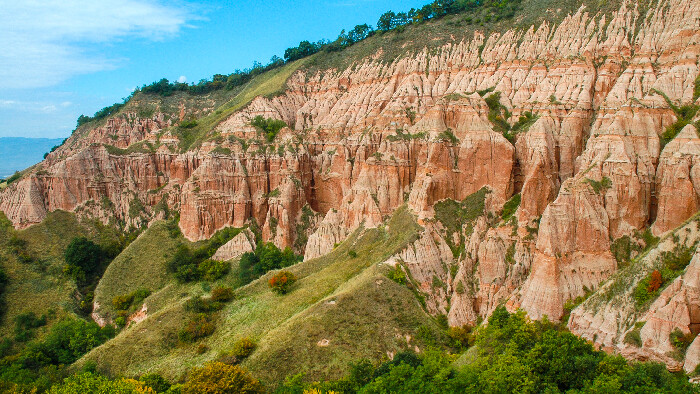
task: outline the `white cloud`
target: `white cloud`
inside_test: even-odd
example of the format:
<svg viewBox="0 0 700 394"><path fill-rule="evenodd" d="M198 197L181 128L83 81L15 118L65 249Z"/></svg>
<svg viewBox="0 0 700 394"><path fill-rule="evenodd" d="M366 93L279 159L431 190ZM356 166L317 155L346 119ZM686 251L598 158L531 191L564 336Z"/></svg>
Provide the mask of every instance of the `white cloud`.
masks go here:
<svg viewBox="0 0 700 394"><path fill-rule="evenodd" d="M177 82L182 83L186 83L187 81L187 80L186 76L183 75L181 76L177 79Z"/></svg>
<svg viewBox="0 0 700 394"><path fill-rule="evenodd" d="M117 40L138 37L154 40L159 40L178 33L190 17L186 9L162 4L160 0L0 0L0 85L4 88L31 88L51 86L75 75L109 69L116 66L116 61L105 56L92 53L87 48L91 45L108 43Z"/></svg>

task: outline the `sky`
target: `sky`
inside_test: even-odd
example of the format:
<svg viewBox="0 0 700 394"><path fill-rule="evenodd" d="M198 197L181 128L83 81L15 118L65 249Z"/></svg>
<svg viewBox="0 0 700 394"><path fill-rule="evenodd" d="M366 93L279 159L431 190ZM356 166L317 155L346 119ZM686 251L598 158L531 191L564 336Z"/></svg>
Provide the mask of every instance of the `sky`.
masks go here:
<svg viewBox="0 0 700 394"><path fill-rule="evenodd" d="M428 1L366 0L237 0L233 1L135 0L0 0L0 137L13 136L59 138L70 135L80 114L89 115L128 96L135 88L161 79L196 82L217 73L229 74L236 70L250 67L254 60L266 64L274 54L282 57L285 49L297 45L302 40L335 39L342 29L349 30L357 24L367 23L375 26L380 15L389 10L397 12L420 6Z"/></svg>

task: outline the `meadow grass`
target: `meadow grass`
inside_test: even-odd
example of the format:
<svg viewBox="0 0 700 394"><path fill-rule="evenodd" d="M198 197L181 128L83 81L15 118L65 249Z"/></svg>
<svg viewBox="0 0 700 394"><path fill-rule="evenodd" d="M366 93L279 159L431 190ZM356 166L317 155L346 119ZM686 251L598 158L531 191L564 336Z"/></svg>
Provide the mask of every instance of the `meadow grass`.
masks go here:
<svg viewBox="0 0 700 394"><path fill-rule="evenodd" d="M114 339L95 349L76 364L77 368L88 360L94 360L107 374L133 376L154 370L173 380L178 380L192 367L216 358L220 352L228 350L239 338L250 337L261 344L245 365L269 384L281 382L285 376L307 370L309 378L336 377L345 372L349 361L364 357L378 360L393 352L441 340L437 324L426 314L410 291L386 278L384 272L389 269L377 265L416 239L420 229L413 216L405 207L398 210L388 222L386 228L359 229L328 255L288 267L299 279L291 292L282 296L270 291L267 281L276 271L269 272L259 279L235 290L235 299L218 313L217 328L213 335L195 344L177 343L177 333L191 314L185 310L184 303L190 296L206 294L204 286L197 284L182 285L171 282L147 299L146 305L162 297L161 307L142 322L124 330ZM220 283L236 286L235 273L223 278ZM213 350L198 354L196 350L200 343ZM315 346L322 339L329 339L329 346Z"/></svg>
<svg viewBox="0 0 700 394"><path fill-rule="evenodd" d="M80 222L74 214L63 211L55 211L48 214L43 222L20 231L15 230L5 216L0 211L0 263L9 277L9 282L3 297L6 307L0 326L0 337L11 337L14 327L14 320L17 315L31 311L40 316L51 311L55 311L55 318L50 319L46 327L38 330L40 335L63 316L73 316L77 303L77 289L74 282L63 272L64 263L63 252L74 237L84 236L98 243L103 243L116 239L117 235L116 231L106 227L95 221L88 220ZM14 236L26 243L26 252L32 258L30 262L21 262L9 247L8 240Z"/></svg>
<svg viewBox="0 0 700 394"><path fill-rule="evenodd" d="M161 289L173 280L173 276L166 271L166 261L173 256L181 240L182 236L172 237L169 232L168 225L164 220L153 224L113 260L106 270L95 290L95 302L99 304L99 314L103 317L115 317L116 311L112 303L113 297L128 294L139 289L147 289L154 293Z"/></svg>

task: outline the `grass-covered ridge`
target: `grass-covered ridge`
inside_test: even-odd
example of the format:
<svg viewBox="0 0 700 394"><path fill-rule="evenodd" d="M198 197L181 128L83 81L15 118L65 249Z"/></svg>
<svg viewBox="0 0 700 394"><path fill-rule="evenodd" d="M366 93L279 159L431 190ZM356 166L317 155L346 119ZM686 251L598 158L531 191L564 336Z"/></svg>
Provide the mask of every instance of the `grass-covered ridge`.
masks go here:
<svg viewBox="0 0 700 394"><path fill-rule="evenodd" d="M388 353L439 342L441 337L439 327L422 309L410 290L388 279L385 275L389 268L377 265L416 239L420 230L412 214L405 207L398 210L384 227L357 231L328 255L285 268L299 278L288 294L280 295L269 289L268 280L276 271L271 272L245 286L235 290L233 299L214 315L215 329L210 336L192 344L180 343L176 336L185 321L195 316L186 307L191 296L207 295L215 285L237 287L236 264L231 274L212 284L180 284L172 281L146 298L149 315L144 321L124 330L114 339L89 353L78 365L93 359L106 373L130 376L156 370L171 379L178 379L190 368L219 357L219 353L227 351L238 339L250 337L260 345L243 365L257 373L264 382L279 382L289 374L309 370L309 379L337 377L346 370L348 361L361 356L377 360ZM156 278L160 268L152 266L147 258L131 268L148 276L148 270L153 268ZM397 337L396 332L411 336L410 343ZM137 246L149 234L145 234L132 245ZM131 286L118 291L126 292L137 286ZM112 276L105 275L104 280L111 280ZM100 282L100 286L115 286Z"/></svg>

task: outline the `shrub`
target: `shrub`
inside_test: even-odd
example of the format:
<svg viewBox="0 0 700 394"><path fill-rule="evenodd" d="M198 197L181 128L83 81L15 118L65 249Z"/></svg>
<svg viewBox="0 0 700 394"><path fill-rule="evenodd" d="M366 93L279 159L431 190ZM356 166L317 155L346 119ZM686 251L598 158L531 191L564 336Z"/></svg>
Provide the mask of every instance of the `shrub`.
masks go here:
<svg viewBox="0 0 700 394"><path fill-rule="evenodd" d="M242 286L258 278L270 270L287 267L301 261L302 257L295 255L291 248L286 248L283 252L272 243L259 243L254 253L249 252L242 255L239 265L239 281Z"/></svg>
<svg viewBox="0 0 700 394"><path fill-rule="evenodd" d="M234 297L234 293L231 287L222 286L218 286L212 290L211 297L212 301L221 302L226 302L231 301Z"/></svg>
<svg viewBox="0 0 700 394"><path fill-rule="evenodd" d="M155 373L152 373L141 376L138 380L144 383L145 386L149 387L158 393L163 393L169 390L171 386L169 382L160 375Z"/></svg>
<svg viewBox="0 0 700 394"><path fill-rule="evenodd" d="M67 264L65 271L80 285L84 284L87 279L99 271L102 261L105 256L101 247L84 237L77 237L71 241L64 253L64 257Z"/></svg>
<svg viewBox="0 0 700 394"><path fill-rule="evenodd" d="M15 317L15 340L19 342L25 342L32 338L34 334L34 329L44 326L47 321L47 316L43 315L38 318L34 312L26 312Z"/></svg>
<svg viewBox="0 0 700 394"><path fill-rule="evenodd" d="M215 301L212 299L207 299L200 297L191 297L185 304L185 310L192 311L198 313L209 313L221 310L223 306L220 302Z"/></svg>
<svg viewBox="0 0 700 394"><path fill-rule="evenodd" d="M270 288L274 291L279 294L284 294L288 293L293 285L297 280L296 276L292 273L288 271L281 271L270 278L268 283Z"/></svg>
<svg viewBox="0 0 700 394"><path fill-rule="evenodd" d="M354 258L356 258L358 256L356 251L352 250L351 249L348 253L349 257Z"/></svg>
<svg viewBox="0 0 700 394"><path fill-rule="evenodd" d="M389 278L397 283L402 284L406 284L406 275L401 266L397 264L387 275Z"/></svg>
<svg viewBox="0 0 700 394"><path fill-rule="evenodd" d="M638 347L642 347L642 342L640 332L644 324L643 322L638 322L632 330L627 333L624 338L624 343Z"/></svg>
<svg viewBox="0 0 700 394"><path fill-rule="evenodd" d="M182 388L182 394L199 394L203 393L214 394L236 393L243 394L256 394L265 392L264 387L243 369L238 366L225 364L220 362L211 362L203 367L193 369L187 381Z"/></svg>
<svg viewBox="0 0 700 394"><path fill-rule="evenodd" d="M113 305L117 311L125 311L129 310L133 306L138 306L142 304L143 300L148 297L151 293L151 291L147 289L138 289L129 294L123 295L115 296L112 301Z"/></svg>
<svg viewBox="0 0 700 394"><path fill-rule="evenodd" d="M198 264L198 269L203 277L207 280L212 281L216 280L222 277L227 274L230 270L230 263L223 261L208 259Z"/></svg>
<svg viewBox="0 0 700 394"><path fill-rule="evenodd" d="M460 327L449 327L448 331L448 335L454 342L457 347L463 348L467 348L473 345L475 337L472 333L473 327L466 324Z"/></svg>
<svg viewBox="0 0 700 394"><path fill-rule="evenodd" d="M281 129L287 125L284 121L270 118L265 118L259 114L251 121L251 125L257 128L264 133L266 138L268 142L272 142Z"/></svg>
<svg viewBox="0 0 700 394"><path fill-rule="evenodd" d="M502 213L501 218L506 221L513 215L519 206L521 201L521 197L520 193L516 194L504 204Z"/></svg>
<svg viewBox="0 0 700 394"><path fill-rule="evenodd" d="M119 311L120 310L127 310L130 306L133 298L129 295L118 295L120 296L115 296L112 301L112 303L115 309Z"/></svg>
<svg viewBox="0 0 700 394"><path fill-rule="evenodd" d="M237 228L224 228L218 232L202 246L193 250L183 244L179 245L173 257L169 259L166 265L168 272L174 273L176 278L183 283L188 282L197 281L205 277L210 280L218 279L230 270L230 266L227 262L209 261L205 261L212 257L218 248L240 233L241 229ZM173 230L177 230L175 225Z"/></svg>
<svg viewBox="0 0 700 394"><path fill-rule="evenodd" d="M20 173L16 171L13 175L6 179L6 182L8 185L19 179L21 176L21 174Z"/></svg>
<svg viewBox="0 0 700 394"><path fill-rule="evenodd" d="M247 337L245 337L238 340L234 345L232 352L235 356L241 359L245 359L256 349L257 345L253 340Z"/></svg>
<svg viewBox="0 0 700 394"><path fill-rule="evenodd" d="M69 376L62 384L53 386L49 392L53 394L99 393L124 393L147 394L154 394L157 392L144 382L131 379L122 378L114 380L109 379L93 372L84 372L76 375Z"/></svg>
<svg viewBox="0 0 700 394"><path fill-rule="evenodd" d="M450 143L451 144L455 145L459 143L459 139L453 134L452 130L448 128L444 131L438 134L438 140L441 141L446 141Z"/></svg>
<svg viewBox="0 0 700 394"><path fill-rule="evenodd" d="M177 334L181 342L194 342L210 335L215 331L214 317L211 316L204 313L200 313L190 319L182 330Z"/></svg>
<svg viewBox="0 0 700 394"><path fill-rule="evenodd" d="M678 328L675 328L669 335L669 339L671 344L684 355L687 349L690 345L694 339L693 333L685 334Z"/></svg>
<svg viewBox="0 0 700 394"><path fill-rule="evenodd" d="M649 283L647 285L647 292L649 293L653 293L655 292L662 286L663 282L663 278L661 274L658 270L654 270L651 274L649 279Z"/></svg>
<svg viewBox="0 0 700 394"><path fill-rule="evenodd" d="M43 341L29 344L19 357L19 362L24 368L37 369L48 365L71 364L91 349L105 342L114 335L114 330L110 325L102 328L94 322L75 319L76 320L65 320L57 323L53 326Z"/></svg>

